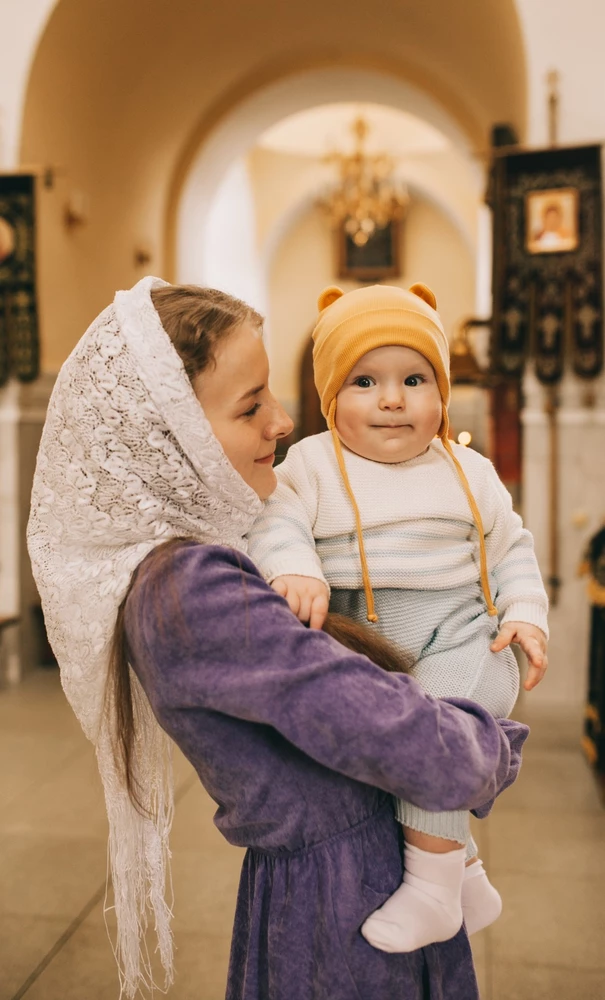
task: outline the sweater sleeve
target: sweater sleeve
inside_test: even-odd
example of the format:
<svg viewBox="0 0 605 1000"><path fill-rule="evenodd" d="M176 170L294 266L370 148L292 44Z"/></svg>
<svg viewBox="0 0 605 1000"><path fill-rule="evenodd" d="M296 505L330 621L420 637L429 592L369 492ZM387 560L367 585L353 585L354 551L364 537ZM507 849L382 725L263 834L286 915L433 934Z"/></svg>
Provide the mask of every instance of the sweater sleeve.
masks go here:
<svg viewBox="0 0 605 1000"><path fill-rule="evenodd" d="M532 534L523 525L521 518L513 509L511 497L492 466L489 462L487 486L489 498L491 527L486 536L486 546L489 566L497 581L497 595L496 602L501 624L511 621L519 621L538 626L548 638L547 614L548 610L548 600L535 554Z"/></svg>
<svg viewBox="0 0 605 1000"><path fill-rule="evenodd" d="M296 444L289 449L285 460L277 469L278 486L268 500L248 535L249 554L265 580L270 583L278 576L290 574L311 577L322 581L328 587L315 546L312 528L317 516L318 494L310 481L301 450Z"/></svg>
<svg viewBox="0 0 605 1000"><path fill-rule="evenodd" d="M247 558L229 549L190 543L176 549L169 570L146 574L143 566L126 605L126 630L129 641L136 634L137 670L156 715L187 713L188 725L196 725L196 710L202 709L269 726L320 764L354 779L375 786L431 811L478 807L492 799L515 777L527 729L519 724L499 725L487 711L469 701L449 702L427 696L412 677L385 673L364 657L351 653L323 632L307 629L291 614L285 601L270 589ZM158 621L157 607L168 613L175 599L178 630ZM203 729L206 712L200 712L198 725Z"/></svg>

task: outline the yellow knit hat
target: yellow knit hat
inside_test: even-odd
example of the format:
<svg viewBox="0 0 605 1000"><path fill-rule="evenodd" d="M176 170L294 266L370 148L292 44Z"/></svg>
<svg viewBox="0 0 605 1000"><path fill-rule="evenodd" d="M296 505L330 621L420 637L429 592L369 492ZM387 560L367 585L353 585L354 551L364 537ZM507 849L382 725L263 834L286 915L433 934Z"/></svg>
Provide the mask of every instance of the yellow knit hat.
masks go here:
<svg viewBox="0 0 605 1000"><path fill-rule="evenodd" d="M453 462L470 505L479 536L482 587L489 615L497 615L490 591L482 519L465 474L452 449L448 436L449 424L447 410L451 395L449 371L449 345L438 313L434 293L425 285L417 282L408 291L394 286L377 285L358 289L346 294L336 286L330 286L321 293L318 300L320 315L313 333L313 355L315 383L320 397L322 412L332 433L337 460L355 516L368 620L377 621L365 551L360 514L349 480L335 423L337 395L353 367L368 352L382 346L403 346L416 350L428 360L434 369L442 401L442 421L438 432L443 445Z"/></svg>
<svg viewBox="0 0 605 1000"><path fill-rule="evenodd" d="M349 373L361 357L377 347L395 345L408 347L421 353L432 365L443 402L443 424L440 432L447 429L447 407L450 401L449 346L436 306L435 296L427 286L417 283L407 291L399 287L378 285L357 289L346 294L337 286L330 286L321 293L318 302L320 315L313 333L314 346L313 357L315 382L319 393L324 416L328 419L330 407Z"/></svg>

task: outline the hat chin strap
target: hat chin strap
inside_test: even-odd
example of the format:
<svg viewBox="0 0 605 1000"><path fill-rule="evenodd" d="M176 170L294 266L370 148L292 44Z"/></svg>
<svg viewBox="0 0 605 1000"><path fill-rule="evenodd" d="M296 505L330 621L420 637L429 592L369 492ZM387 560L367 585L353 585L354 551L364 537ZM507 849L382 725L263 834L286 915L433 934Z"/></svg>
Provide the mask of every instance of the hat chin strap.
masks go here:
<svg viewBox="0 0 605 1000"><path fill-rule="evenodd" d="M481 585L489 616L497 616L498 612L493 602L490 589L484 530L481 515L462 466L454 454L448 434L449 430L449 420L447 410L443 405L443 417L439 435L444 448L455 466L459 479L468 501L479 536L480 560L480 575Z"/></svg>
<svg viewBox="0 0 605 1000"><path fill-rule="evenodd" d="M367 620L373 624L379 620L376 614L372 588L365 550L360 512L352 489L346 468L341 442L335 424L335 420L337 400L335 396L330 404L327 416L327 423L332 435L336 457L341 475L354 512L364 591L366 603ZM498 612L493 602L490 589L484 531L481 515L464 471L454 453L448 436L449 424L447 409L444 404L442 421L438 435L447 453L455 466L459 479L468 501L479 536L480 560L480 575L481 585L489 616L497 616Z"/></svg>
<svg viewBox="0 0 605 1000"><path fill-rule="evenodd" d="M366 603L367 620L375 624L378 620L375 610L373 594L365 550L361 518L356 500L349 479L342 451L341 442L335 425L336 403L336 396L331 401L327 417L328 426L332 434L337 461L346 490L352 505L355 519L362 574L363 585Z"/></svg>

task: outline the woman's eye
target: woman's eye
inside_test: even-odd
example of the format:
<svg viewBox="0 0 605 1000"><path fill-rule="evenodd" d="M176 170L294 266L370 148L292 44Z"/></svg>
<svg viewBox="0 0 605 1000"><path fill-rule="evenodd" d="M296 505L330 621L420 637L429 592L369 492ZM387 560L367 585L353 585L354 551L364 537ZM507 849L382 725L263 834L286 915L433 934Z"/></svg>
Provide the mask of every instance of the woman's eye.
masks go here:
<svg viewBox="0 0 605 1000"><path fill-rule="evenodd" d="M354 379L354 384L362 388L367 388L371 387L374 383L373 379L367 376L361 376Z"/></svg>
<svg viewBox="0 0 605 1000"><path fill-rule="evenodd" d="M257 402L252 406L249 410L242 414L243 417L251 417L255 415L260 408L261 404Z"/></svg>
<svg viewBox="0 0 605 1000"><path fill-rule="evenodd" d="M405 385L409 386L414 387L421 384L425 381L424 377L421 375L410 375L405 380Z"/></svg>

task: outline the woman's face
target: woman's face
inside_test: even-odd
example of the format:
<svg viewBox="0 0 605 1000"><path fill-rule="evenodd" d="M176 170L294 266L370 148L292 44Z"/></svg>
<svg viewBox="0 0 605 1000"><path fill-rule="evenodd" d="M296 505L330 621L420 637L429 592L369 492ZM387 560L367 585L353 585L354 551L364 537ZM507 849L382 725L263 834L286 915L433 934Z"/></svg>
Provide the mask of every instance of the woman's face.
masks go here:
<svg viewBox="0 0 605 1000"><path fill-rule="evenodd" d="M246 321L232 331L218 346L215 352L215 366L211 365L193 380L194 391L228 459L247 484L264 500L275 490L276 479L273 467L277 439L289 435L294 424L269 390L268 383L269 370L267 357L260 332Z"/></svg>

